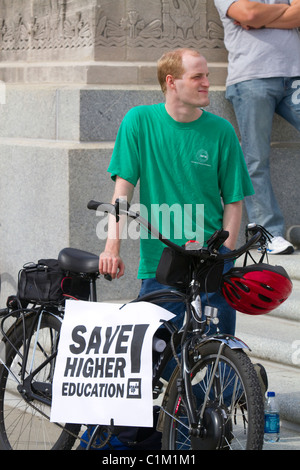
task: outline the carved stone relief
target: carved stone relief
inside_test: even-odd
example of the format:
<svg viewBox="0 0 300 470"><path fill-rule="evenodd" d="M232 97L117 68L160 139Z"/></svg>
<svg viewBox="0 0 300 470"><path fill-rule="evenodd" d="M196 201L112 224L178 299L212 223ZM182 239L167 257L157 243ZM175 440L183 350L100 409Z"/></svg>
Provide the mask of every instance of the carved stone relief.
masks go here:
<svg viewBox="0 0 300 470"><path fill-rule="evenodd" d="M205 49L224 49L222 28L217 14L211 0L78 0L0 0L0 52L5 53L13 53L29 51L34 59L33 51L49 51L68 50L70 58L83 49L100 50L96 58L101 61L101 51L107 49L112 52L117 49L137 49L144 50L180 47L184 46ZM123 58L128 58L125 53Z"/></svg>
<svg viewBox="0 0 300 470"><path fill-rule="evenodd" d="M27 8L10 9L2 7L0 10L0 32L1 50L6 51L31 50L65 48L82 48L93 45L93 37L92 24L93 26L92 8L87 8L73 11L70 7L71 3L64 0L44 0L36 9L37 3L28 1L24 2L19 1L20 5ZM4 18L2 14L4 10L8 11L8 15ZM23 3L31 4L31 9ZM2 4L7 2L2 0ZM28 14L32 11L32 15ZM69 6L68 11L66 6Z"/></svg>
<svg viewBox="0 0 300 470"><path fill-rule="evenodd" d="M125 43L133 43L138 47L154 47L158 45L165 47L172 47L175 45L187 45L191 47L223 47L223 31L221 25L212 21L208 21L207 14L207 0L159 0L155 3L159 4L159 14L149 22L146 21L143 9L142 2L131 2L131 9L127 9L125 17L120 18L119 22L113 21L105 13L104 9L100 9L98 15L96 33L96 44L112 46L116 44L119 38Z"/></svg>

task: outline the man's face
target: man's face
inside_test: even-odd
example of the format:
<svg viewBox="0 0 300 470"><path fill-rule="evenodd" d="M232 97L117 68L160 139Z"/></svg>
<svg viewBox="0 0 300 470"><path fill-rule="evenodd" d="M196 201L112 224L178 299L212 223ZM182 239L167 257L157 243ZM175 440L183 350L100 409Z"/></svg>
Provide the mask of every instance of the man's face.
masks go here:
<svg viewBox="0 0 300 470"><path fill-rule="evenodd" d="M204 57L200 57L189 54L184 54L182 61L183 66L185 71L182 77L174 80L176 85L177 96L179 101L186 106L195 107L203 107L208 106L210 101L208 94L209 90L208 69L207 63Z"/></svg>

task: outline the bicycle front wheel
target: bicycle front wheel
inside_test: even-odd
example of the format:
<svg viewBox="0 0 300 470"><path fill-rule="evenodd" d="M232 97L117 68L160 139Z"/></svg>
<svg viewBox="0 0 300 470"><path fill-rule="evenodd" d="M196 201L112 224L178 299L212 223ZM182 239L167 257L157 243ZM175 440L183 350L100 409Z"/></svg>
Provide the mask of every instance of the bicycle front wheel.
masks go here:
<svg viewBox="0 0 300 470"><path fill-rule="evenodd" d="M264 423L264 412L263 397L256 372L247 354L241 350L233 350L225 346L218 357L220 342L211 342L199 347L199 358L191 368L191 376L194 399L193 404L198 420L200 432L199 436L191 435L185 404L177 387L177 380L180 375L178 367L174 372L167 402L165 408L165 412L162 445L163 450L213 450L217 449L246 450L261 450L263 445ZM203 408L204 398L207 394L208 400Z"/></svg>
<svg viewBox="0 0 300 470"><path fill-rule="evenodd" d="M55 358L45 364L35 376L28 386L35 388L37 395L49 402L49 406L41 400L29 398L20 390L20 377L24 351L24 341L29 343L29 353L26 363L26 374L42 365L57 349L61 322L59 318L44 311L38 329L36 318L38 314L26 316L13 326L7 336L1 343L1 357L5 364L0 366L0 449L7 450L54 450L71 449L80 430L81 425L51 423L49 419Z"/></svg>

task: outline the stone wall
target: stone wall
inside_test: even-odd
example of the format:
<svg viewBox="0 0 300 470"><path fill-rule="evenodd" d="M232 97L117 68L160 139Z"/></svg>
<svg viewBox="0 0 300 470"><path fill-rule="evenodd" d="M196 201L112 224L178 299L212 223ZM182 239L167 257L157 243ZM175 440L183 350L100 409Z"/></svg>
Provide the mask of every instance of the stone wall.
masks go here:
<svg viewBox="0 0 300 470"><path fill-rule="evenodd" d="M165 50L183 46L200 48L210 61L214 63L214 78L223 85L226 72L225 64L227 56L223 42L223 31L212 0L45 0L1 0L0 5L1 42L0 47L0 79L9 82L50 82L118 84L156 84L156 73L155 62ZM221 68L220 77L215 70L216 67ZM123 73L117 73L121 66Z"/></svg>
<svg viewBox="0 0 300 470"><path fill-rule="evenodd" d="M0 0L0 170L0 270L2 281L1 306L7 295L15 292L18 271L25 262L56 256L62 247L72 246L99 253L106 242L98 239L96 232L99 218L85 208L89 199L110 200L114 188L106 171L119 125L126 112L133 106L163 101L163 96L157 84L156 73L156 61L165 50L185 46L200 49L208 59L212 85L210 110L228 119L236 126L235 120L231 107L224 98L227 56L223 42L223 31L212 0ZM276 117L273 131L272 170L276 189L289 225L299 222L299 212L297 208L299 193L296 177L300 172L299 150L300 146L299 134ZM131 298L138 294L139 283L136 279L138 259L138 241L124 240L123 255L127 267L126 274L122 280L111 284L100 280L99 299Z"/></svg>
<svg viewBox="0 0 300 470"><path fill-rule="evenodd" d="M225 57L223 41L223 32L212 0L65 0L1 0L2 43L1 48L1 60L52 60L65 58L69 60L125 60L134 61L157 60L162 50L183 46L206 49L212 61L222 61Z"/></svg>

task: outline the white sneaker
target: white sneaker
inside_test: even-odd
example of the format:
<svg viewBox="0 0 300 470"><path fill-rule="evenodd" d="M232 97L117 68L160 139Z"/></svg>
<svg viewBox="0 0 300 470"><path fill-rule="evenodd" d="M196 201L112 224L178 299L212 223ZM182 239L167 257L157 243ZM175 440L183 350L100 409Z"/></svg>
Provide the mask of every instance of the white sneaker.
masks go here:
<svg viewBox="0 0 300 470"><path fill-rule="evenodd" d="M271 239L271 240L267 245L267 253L270 254L290 254L294 252L294 248L292 244L280 236L276 236Z"/></svg>

